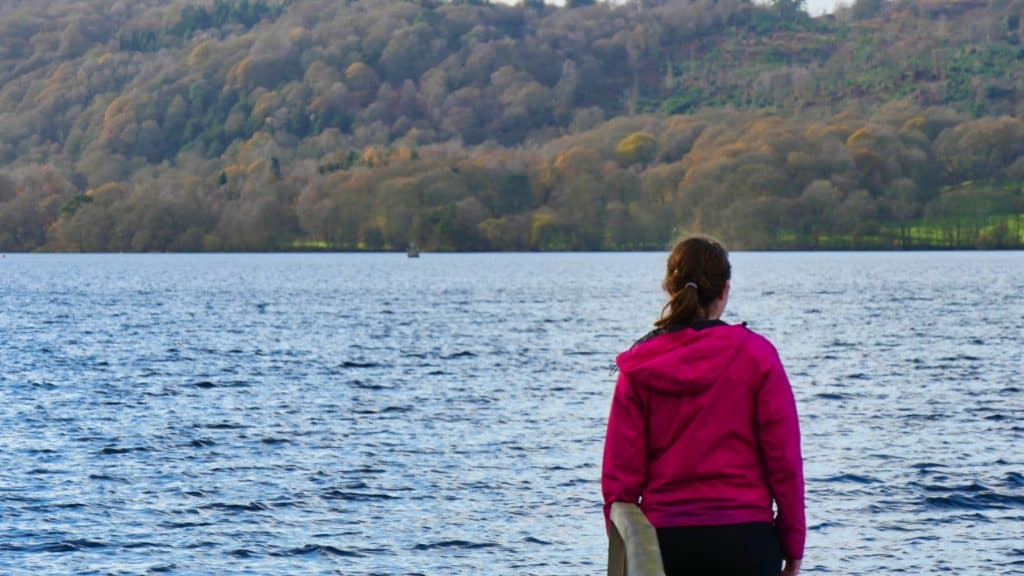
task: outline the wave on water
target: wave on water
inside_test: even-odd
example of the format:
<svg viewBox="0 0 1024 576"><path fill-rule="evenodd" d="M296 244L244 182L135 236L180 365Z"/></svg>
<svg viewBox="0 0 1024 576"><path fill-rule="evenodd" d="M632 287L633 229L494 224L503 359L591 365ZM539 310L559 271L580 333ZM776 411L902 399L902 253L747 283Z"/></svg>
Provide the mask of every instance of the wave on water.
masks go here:
<svg viewBox="0 0 1024 576"><path fill-rule="evenodd" d="M347 382L346 384L354 388L365 390L384 390L389 388L382 384L377 383L365 382L359 379L355 379Z"/></svg>
<svg viewBox="0 0 1024 576"><path fill-rule="evenodd" d="M832 483L833 482L850 482L860 484L872 484L881 482L881 480L872 477L847 473L849 474L842 474L829 477L820 480L820 481Z"/></svg>
<svg viewBox="0 0 1024 576"><path fill-rule="evenodd" d="M258 556L258 554L248 549L240 548L241 549L236 549L229 552L229 555L236 558L241 558L243 559L248 558L252 558Z"/></svg>
<svg viewBox="0 0 1024 576"><path fill-rule="evenodd" d="M160 527L177 530L180 529L201 528L215 525L216 523L212 521L207 521L166 521L159 524Z"/></svg>
<svg viewBox="0 0 1024 576"><path fill-rule="evenodd" d="M943 509L1002 510L1020 507L1024 507L1024 496L1002 494L995 492L972 494L952 494L947 496L925 497L925 503L932 508Z"/></svg>
<svg viewBox="0 0 1024 576"><path fill-rule="evenodd" d="M208 380L202 380L190 384L191 387L203 390L206 390L218 388L247 388L251 386L250 382L239 380L225 381L216 383Z"/></svg>
<svg viewBox="0 0 1024 576"><path fill-rule="evenodd" d="M615 379L611 360L645 331L660 309L660 262L649 255L440 255L411 263L393 255L40 256L32 273L2 280L5 359L0 361L0 575L142 573L345 574L349 576L405 576L445 574L603 574L607 542L600 510L600 458ZM819 255L809 270L804 256L737 253L736 302L729 318L750 318L780 349L801 414L808 494L808 572L838 574L1023 574L1024 460L1016 446L1023 440L1018 319L1008 312L1024 281L1020 255ZM919 294L928 306L878 295ZM965 303L962 308L935 308L948 300Z"/></svg>
<svg viewBox="0 0 1024 576"><path fill-rule="evenodd" d="M302 556L322 554L330 556L355 558L356 557L365 557L366 553L355 550L345 550L330 545L310 544L285 550L271 552L270 556Z"/></svg>
<svg viewBox="0 0 1024 576"><path fill-rule="evenodd" d="M169 544L144 541L132 542L121 545L121 549L127 550L146 549L169 549L173 547Z"/></svg>
<svg viewBox="0 0 1024 576"><path fill-rule="evenodd" d="M420 543L415 545L413 549L419 551L423 551L439 549L464 549L469 550L474 549L495 548L499 548L500 544L489 542L474 542L463 540L453 539L455 540L443 540L431 543Z"/></svg>
<svg viewBox="0 0 1024 576"><path fill-rule="evenodd" d="M846 393L826 392L822 393L818 393L813 397L823 400L849 400L855 398L855 395Z"/></svg>
<svg viewBox="0 0 1024 576"><path fill-rule="evenodd" d="M189 442L188 447L197 448L202 448L214 446L217 444L214 440L206 438L197 438Z"/></svg>
<svg viewBox="0 0 1024 576"><path fill-rule="evenodd" d="M123 448L115 447L105 447L97 453L101 455L119 455L137 452L148 452L152 450L151 448L143 446L137 446L135 447L127 447Z"/></svg>
<svg viewBox="0 0 1024 576"><path fill-rule="evenodd" d="M366 361L357 361L347 360L337 365L337 368L344 369L362 369L383 367L384 365L378 362Z"/></svg>
<svg viewBox="0 0 1024 576"><path fill-rule="evenodd" d="M410 412L415 409L411 406L387 406L382 408L369 408L353 410L352 413L360 415L374 415L381 414L404 413Z"/></svg>
<svg viewBox="0 0 1024 576"><path fill-rule="evenodd" d="M21 545L8 543L6 544L0 544L0 550L15 552L38 553L64 553L77 552L85 550L103 548L108 547L107 543L83 539L70 539L64 540L46 542L35 544L29 544Z"/></svg>
<svg viewBox="0 0 1024 576"><path fill-rule="evenodd" d="M356 501L393 500L401 499L401 497L381 492L363 492L335 489L331 489L322 493L322 498L329 500Z"/></svg>
<svg viewBox="0 0 1024 576"><path fill-rule="evenodd" d="M290 444L294 442L290 439L286 438L272 437L265 437L260 439L260 443L264 445L277 445Z"/></svg>
<svg viewBox="0 0 1024 576"><path fill-rule="evenodd" d="M948 486L933 484L916 484L923 492L933 494L924 497L924 501L928 507L939 509L994 510L1024 507L1024 494L1018 494L1006 493L976 481L968 484L956 486ZM1007 484L1017 479L1011 475L1007 475Z"/></svg>
<svg viewBox="0 0 1024 576"><path fill-rule="evenodd" d="M268 504L258 501L254 501L249 503L243 504L217 502L199 506L196 510L205 511L248 512L262 512L271 510L273 508Z"/></svg>
<svg viewBox="0 0 1024 576"><path fill-rule="evenodd" d="M222 422L208 423L199 425L199 427L212 430L237 430L249 428L249 426L240 423L223 421Z"/></svg>

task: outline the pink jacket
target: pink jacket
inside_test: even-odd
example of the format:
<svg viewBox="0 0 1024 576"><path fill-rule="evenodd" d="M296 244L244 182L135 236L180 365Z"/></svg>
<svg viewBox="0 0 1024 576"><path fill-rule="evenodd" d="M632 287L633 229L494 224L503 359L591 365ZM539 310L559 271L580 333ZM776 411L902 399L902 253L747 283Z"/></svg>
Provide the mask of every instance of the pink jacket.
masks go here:
<svg viewBox="0 0 1024 576"><path fill-rule="evenodd" d="M616 358L620 372L612 403L604 454L602 483L606 522L612 501L638 503L654 527L710 525L773 521L772 500L779 511L774 518L784 557L802 559L805 539L804 487L798 423L794 396L777 352L768 340L742 326L716 322L661 334L640 343Z"/></svg>

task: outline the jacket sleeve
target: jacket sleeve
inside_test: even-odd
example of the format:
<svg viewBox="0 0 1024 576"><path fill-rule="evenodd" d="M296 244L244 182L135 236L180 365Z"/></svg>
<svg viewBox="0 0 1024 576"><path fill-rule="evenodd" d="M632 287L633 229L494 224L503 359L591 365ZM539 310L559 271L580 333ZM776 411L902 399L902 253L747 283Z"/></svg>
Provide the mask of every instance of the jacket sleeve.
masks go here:
<svg viewBox="0 0 1024 576"><path fill-rule="evenodd" d="M647 470L647 429L643 401L624 373L620 372L613 397L609 419L604 450L601 484L603 493L606 528L610 527L609 518L611 504L618 501L638 504L646 482Z"/></svg>
<svg viewBox="0 0 1024 576"><path fill-rule="evenodd" d="M777 353L773 353L769 369L758 397L757 413L760 449L768 484L777 508L775 523L783 553L786 558L800 559L803 555L806 533L804 498L804 481L797 411L792 389Z"/></svg>

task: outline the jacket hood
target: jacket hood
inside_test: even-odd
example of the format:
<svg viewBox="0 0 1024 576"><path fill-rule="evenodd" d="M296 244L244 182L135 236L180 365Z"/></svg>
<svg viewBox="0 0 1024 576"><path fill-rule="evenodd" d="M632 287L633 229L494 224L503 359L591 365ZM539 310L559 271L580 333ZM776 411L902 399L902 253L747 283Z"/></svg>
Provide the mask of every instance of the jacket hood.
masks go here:
<svg viewBox="0 0 1024 576"><path fill-rule="evenodd" d="M751 333L744 325L730 325L716 321L669 331L644 339L617 357L616 364L623 373L637 385L646 387L664 394L687 395L699 394L712 386L734 359Z"/></svg>

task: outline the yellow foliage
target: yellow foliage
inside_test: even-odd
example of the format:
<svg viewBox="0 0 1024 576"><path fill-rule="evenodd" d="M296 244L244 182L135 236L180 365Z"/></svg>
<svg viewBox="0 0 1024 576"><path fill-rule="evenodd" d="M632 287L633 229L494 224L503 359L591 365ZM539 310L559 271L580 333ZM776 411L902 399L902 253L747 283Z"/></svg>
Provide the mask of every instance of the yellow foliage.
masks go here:
<svg viewBox="0 0 1024 576"><path fill-rule="evenodd" d="M901 130L910 131L916 131L924 133L924 129L926 122L925 116L918 115L910 118L902 125Z"/></svg>
<svg viewBox="0 0 1024 576"><path fill-rule="evenodd" d="M554 215L549 212L538 212L533 215L531 230L531 242L535 245L540 244L544 237L546 230L554 226L556 222Z"/></svg>
<svg viewBox="0 0 1024 576"><path fill-rule="evenodd" d="M871 130L868 126L864 126L853 132L849 137L846 142L847 147L852 147L861 144L867 145L867 142L874 136Z"/></svg>
<svg viewBox="0 0 1024 576"><path fill-rule="evenodd" d="M379 148L374 146L367 146L363 151L361 158L362 161L366 166L371 167L386 165L386 160L387 156L385 152Z"/></svg>
<svg viewBox="0 0 1024 576"><path fill-rule="evenodd" d="M621 140L616 147L616 155L621 162L626 166L641 162L647 162L652 159L657 150L657 141L654 136L646 132L641 131L630 134Z"/></svg>

